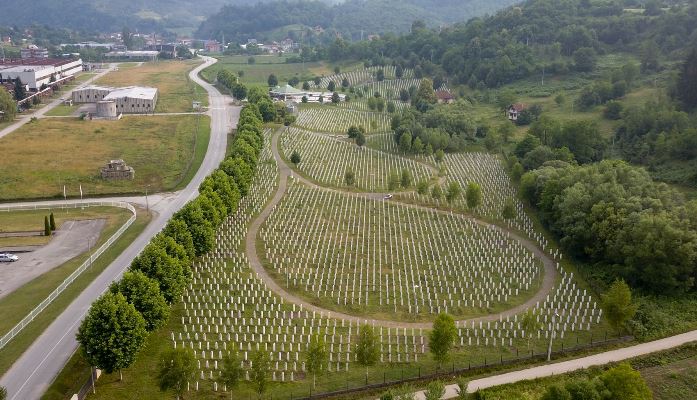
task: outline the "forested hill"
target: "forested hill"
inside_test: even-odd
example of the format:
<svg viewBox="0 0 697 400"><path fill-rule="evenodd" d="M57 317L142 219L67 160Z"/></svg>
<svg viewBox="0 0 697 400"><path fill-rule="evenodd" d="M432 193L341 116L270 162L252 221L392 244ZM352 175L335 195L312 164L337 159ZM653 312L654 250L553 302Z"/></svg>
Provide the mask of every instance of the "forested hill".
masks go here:
<svg viewBox="0 0 697 400"><path fill-rule="evenodd" d="M256 3L262 0L124 0L118 1L96 0L3 0L0 15L0 25L21 27L36 24L59 28L66 28L77 31L119 31L125 26L146 32L165 30L174 30L193 31L207 17L219 11L223 5L246 5ZM322 0L326 3L333 4L339 0Z"/></svg>
<svg viewBox="0 0 697 400"><path fill-rule="evenodd" d="M413 21L423 20L431 27L436 27L491 13L518 2L520 0L349 0L333 5L327 5L327 1L322 2L309 0L291 1L284 0L244 6L234 5L225 6L222 10L202 23L197 33L199 38L218 37L223 34L232 41L244 41L249 38L263 39L268 32L290 26L320 27L331 32L340 33L345 39L358 39L363 35L386 33L403 33L408 32Z"/></svg>

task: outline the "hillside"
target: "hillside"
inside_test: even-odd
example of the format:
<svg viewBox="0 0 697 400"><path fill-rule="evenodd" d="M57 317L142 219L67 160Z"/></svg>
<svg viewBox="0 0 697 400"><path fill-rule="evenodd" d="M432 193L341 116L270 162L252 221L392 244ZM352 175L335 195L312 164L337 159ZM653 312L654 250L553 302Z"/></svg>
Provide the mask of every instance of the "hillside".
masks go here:
<svg viewBox="0 0 697 400"><path fill-rule="evenodd" d="M13 26L23 26L38 24L81 31L119 31L126 25L132 28L147 32L166 29L187 32L193 31L206 18L220 10L223 5L253 4L261 0L201 0L194 2L187 0L127 0L116 2L101 0L64 0L60 1L48 0L35 0L28 2L20 0L4 0L3 11L0 15L0 25ZM326 0L325 3L335 3L337 0Z"/></svg>
<svg viewBox="0 0 697 400"><path fill-rule="evenodd" d="M378 34L389 32L396 33L408 32L414 20L424 20L428 26L435 27L462 21L496 11L517 2L516 0L468 0L464 1L448 0L441 1L431 0L349 0L332 6L320 1L274 1L242 6L228 5L202 23L196 34L202 38L221 36L224 32L226 38L237 41L244 41L251 37L264 40L267 32L289 25L300 24L310 27L320 26L326 30L341 34L344 38L359 39L361 35Z"/></svg>

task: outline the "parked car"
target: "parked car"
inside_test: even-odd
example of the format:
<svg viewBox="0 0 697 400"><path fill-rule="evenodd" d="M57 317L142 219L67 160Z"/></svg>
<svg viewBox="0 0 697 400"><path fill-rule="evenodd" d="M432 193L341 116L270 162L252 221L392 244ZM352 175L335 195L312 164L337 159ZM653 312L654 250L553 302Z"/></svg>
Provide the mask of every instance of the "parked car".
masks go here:
<svg viewBox="0 0 697 400"><path fill-rule="evenodd" d="M388 200L393 198L393 195L391 194L387 194L387 195L383 197L385 198L383 199Z"/></svg>
<svg viewBox="0 0 697 400"><path fill-rule="evenodd" d="M0 253L0 262L15 262L19 260L19 256L18 258L16 255L8 253Z"/></svg>

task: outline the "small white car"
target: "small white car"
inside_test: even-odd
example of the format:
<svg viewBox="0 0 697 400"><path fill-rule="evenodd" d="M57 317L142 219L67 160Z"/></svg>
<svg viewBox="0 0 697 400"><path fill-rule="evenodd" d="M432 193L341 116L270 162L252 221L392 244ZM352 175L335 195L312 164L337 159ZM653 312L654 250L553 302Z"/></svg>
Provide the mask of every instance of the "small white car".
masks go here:
<svg viewBox="0 0 697 400"><path fill-rule="evenodd" d="M8 253L0 253L0 262L15 262L19 260L19 259L20 258L15 255Z"/></svg>
<svg viewBox="0 0 697 400"><path fill-rule="evenodd" d="M383 199L388 200L393 198L393 195L391 194L387 194L387 195L383 197L385 198Z"/></svg>

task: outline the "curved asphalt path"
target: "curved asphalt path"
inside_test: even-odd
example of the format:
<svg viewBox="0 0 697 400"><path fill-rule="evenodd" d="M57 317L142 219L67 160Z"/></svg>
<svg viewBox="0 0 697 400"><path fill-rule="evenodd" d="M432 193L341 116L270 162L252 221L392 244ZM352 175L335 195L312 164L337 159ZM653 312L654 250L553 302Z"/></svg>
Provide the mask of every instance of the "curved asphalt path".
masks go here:
<svg viewBox="0 0 697 400"><path fill-rule="evenodd" d="M211 135L206 156L197 173L187 187L159 205L158 214L132 244L113 262L65 309L12 366L0 380L0 385L7 387L9 400L26 400L39 399L78 347L75 335L80 323L93 301L105 291L113 281L117 280L154 235L162 229L173 214L198 194L198 187L205 177L218 166L225 156L227 135L239 119L240 108L230 106L232 99L223 95L214 87L198 77L198 72L218 61L204 56L204 63L190 72L189 77L208 91L211 120Z"/></svg>
<svg viewBox="0 0 697 400"><path fill-rule="evenodd" d="M288 177L292 175L297 180L310 187L351 196L363 197L371 200L382 201L385 193L373 193L351 192L323 187L319 186L293 171L281 156L278 147L279 135L277 131L273 136L271 142L271 149L279 170L279 183L276 192L271 200L257 217L251 222L245 241L245 252L252 268L263 282L275 293L287 301L301 305L307 310L321 313L329 316L359 323L370 321L380 326L389 327L424 329L431 329L432 323L428 322L409 322L386 320L375 320L366 317L346 314L317 306L289 292L281 286L272 278L264 267L257 253L257 238L261 227L282 199L286 192L288 184ZM542 302L554 287L558 274L555 261L532 241L523 237L508 229L499 227L464 215L463 216L484 227L498 230L509 235L511 239L516 240L543 262L543 281L540 288L536 294L525 302L515 307L500 313L459 321L464 323L493 321L520 313L535 306L537 302ZM405 206L447 215L452 213L445 211L391 200L389 201Z"/></svg>

